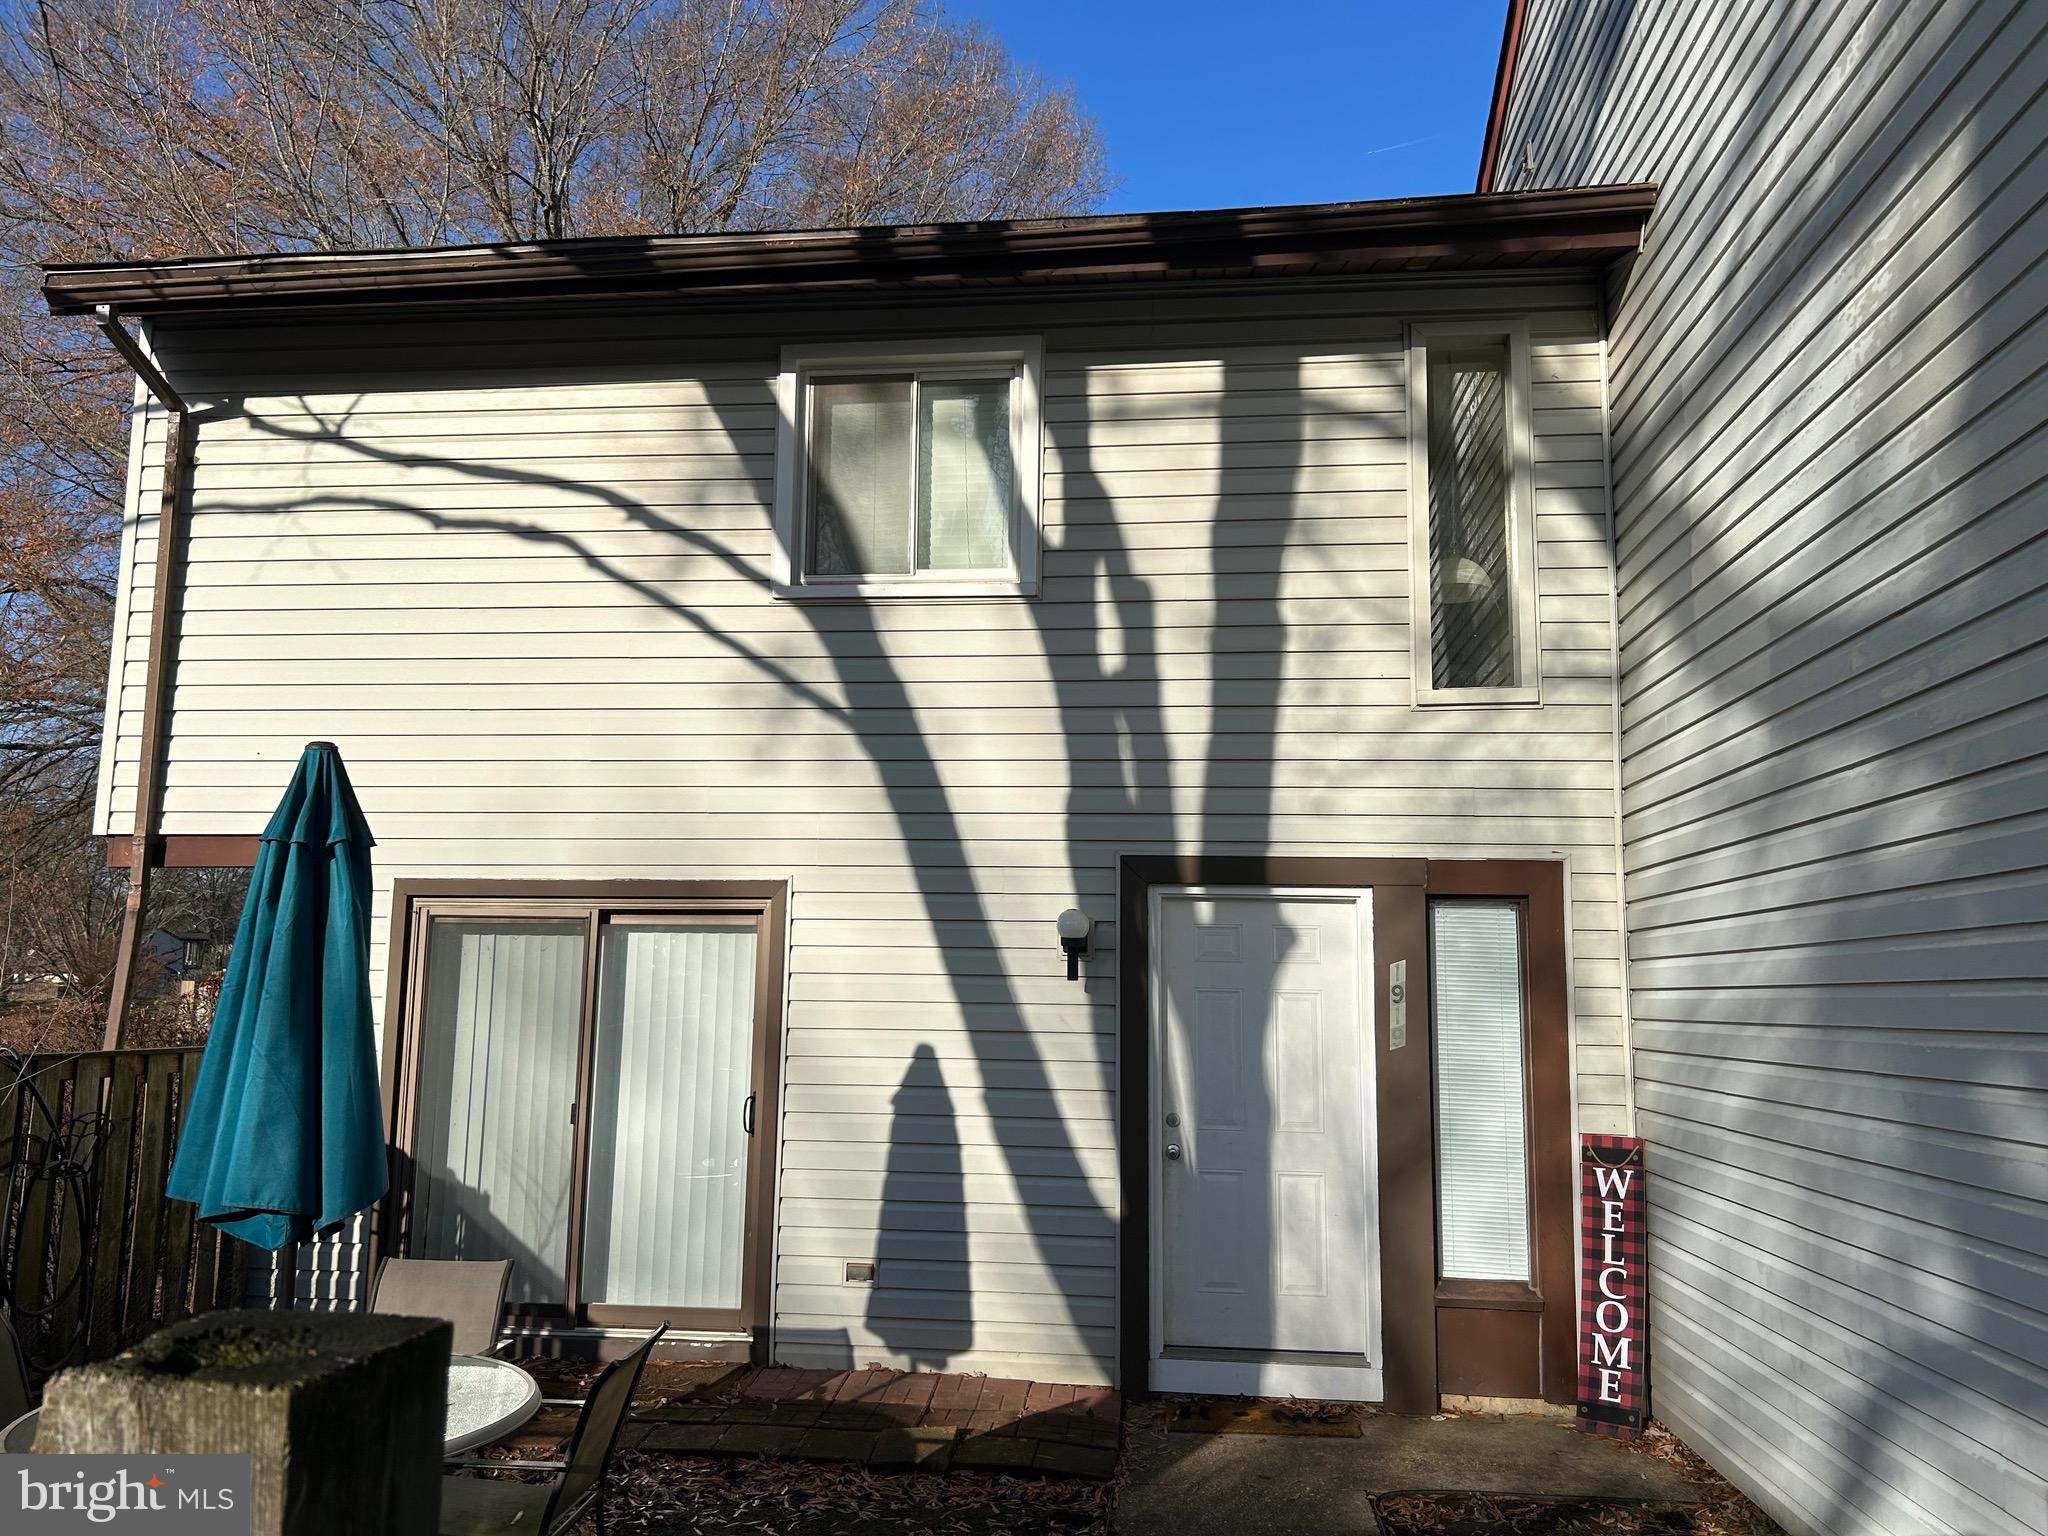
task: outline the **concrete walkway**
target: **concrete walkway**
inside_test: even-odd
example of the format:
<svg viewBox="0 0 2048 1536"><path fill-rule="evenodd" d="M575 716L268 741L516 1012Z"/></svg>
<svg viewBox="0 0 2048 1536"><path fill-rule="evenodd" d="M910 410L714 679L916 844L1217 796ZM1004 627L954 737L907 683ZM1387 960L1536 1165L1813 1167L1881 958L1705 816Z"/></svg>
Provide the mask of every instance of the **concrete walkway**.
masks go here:
<svg viewBox="0 0 2048 1536"><path fill-rule="evenodd" d="M1156 1419L1135 1416L1127 1425L1129 1472L1116 1515L1119 1536L1326 1536L1377 1531L1370 1496L1397 1492L1456 1491L1567 1498L1689 1503L1698 1497L1689 1482L1673 1468L1607 1441L1576 1432L1559 1419L1460 1417L1441 1421L1397 1415L1366 1415L1356 1437L1168 1433Z"/></svg>

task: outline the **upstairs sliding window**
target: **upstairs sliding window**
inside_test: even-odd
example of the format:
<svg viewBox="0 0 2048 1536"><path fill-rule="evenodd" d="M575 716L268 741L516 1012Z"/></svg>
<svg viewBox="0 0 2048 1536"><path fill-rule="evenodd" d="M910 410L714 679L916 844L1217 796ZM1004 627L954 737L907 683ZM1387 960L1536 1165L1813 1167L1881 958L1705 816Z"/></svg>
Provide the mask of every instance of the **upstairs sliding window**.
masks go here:
<svg viewBox="0 0 2048 1536"><path fill-rule="evenodd" d="M1527 405L1528 345L1522 330L1492 331L1419 326L1412 334L1409 371L1415 684L1418 704L1535 703L1539 698L1534 580L1534 508Z"/></svg>
<svg viewBox="0 0 2048 1536"><path fill-rule="evenodd" d="M1037 574L1037 349L1032 343L1016 342L936 346L922 351L824 349L785 356L778 468L779 591L785 596L990 595L1030 593Z"/></svg>

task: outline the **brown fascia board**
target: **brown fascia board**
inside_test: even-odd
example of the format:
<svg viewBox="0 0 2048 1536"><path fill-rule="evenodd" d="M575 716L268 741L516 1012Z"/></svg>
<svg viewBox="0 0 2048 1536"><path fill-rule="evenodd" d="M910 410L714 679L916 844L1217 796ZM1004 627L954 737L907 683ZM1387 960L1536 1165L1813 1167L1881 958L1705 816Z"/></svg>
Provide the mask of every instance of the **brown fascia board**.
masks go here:
<svg viewBox="0 0 2048 1536"><path fill-rule="evenodd" d="M1638 184L1271 208L825 231L607 238L459 248L240 256L54 266L44 269L43 292L53 314L79 314L104 305L117 314L398 306L634 295L781 294L830 289L891 288L1538 266L1598 267L1637 248L1655 188Z"/></svg>
<svg viewBox="0 0 2048 1536"><path fill-rule="evenodd" d="M1504 23L1502 44L1484 137L1476 185L1477 194L1494 193L1499 170L1499 157L1508 101L1512 88L1526 12L1526 0L1509 0Z"/></svg>

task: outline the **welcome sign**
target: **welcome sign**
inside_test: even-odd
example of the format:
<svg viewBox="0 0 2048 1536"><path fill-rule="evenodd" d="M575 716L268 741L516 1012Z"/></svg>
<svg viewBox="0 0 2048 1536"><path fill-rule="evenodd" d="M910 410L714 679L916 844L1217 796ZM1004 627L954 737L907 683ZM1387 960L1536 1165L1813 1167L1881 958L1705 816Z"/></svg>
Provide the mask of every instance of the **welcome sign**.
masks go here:
<svg viewBox="0 0 2048 1536"><path fill-rule="evenodd" d="M1646 1232L1642 1141L1631 1136L1584 1134L1582 1139L1580 1199L1581 1256L1578 1397L1578 1427L1612 1438L1633 1438L1642 1432L1647 1397L1645 1289Z"/></svg>

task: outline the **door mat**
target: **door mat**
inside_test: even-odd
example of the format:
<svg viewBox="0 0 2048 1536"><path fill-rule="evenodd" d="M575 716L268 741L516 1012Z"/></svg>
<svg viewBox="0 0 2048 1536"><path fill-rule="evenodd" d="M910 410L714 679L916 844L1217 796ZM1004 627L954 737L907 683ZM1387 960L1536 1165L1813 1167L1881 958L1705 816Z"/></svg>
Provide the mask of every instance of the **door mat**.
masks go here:
<svg viewBox="0 0 2048 1536"><path fill-rule="evenodd" d="M1356 1405L1297 1402L1250 1402L1226 1399L1205 1399L1170 1404L1166 1418L1166 1430L1173 1433L1279 1435L1331 1438L1360 1438L1363 1409Z"/></svg>

